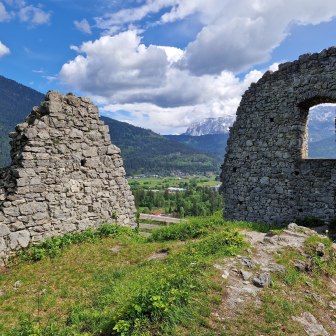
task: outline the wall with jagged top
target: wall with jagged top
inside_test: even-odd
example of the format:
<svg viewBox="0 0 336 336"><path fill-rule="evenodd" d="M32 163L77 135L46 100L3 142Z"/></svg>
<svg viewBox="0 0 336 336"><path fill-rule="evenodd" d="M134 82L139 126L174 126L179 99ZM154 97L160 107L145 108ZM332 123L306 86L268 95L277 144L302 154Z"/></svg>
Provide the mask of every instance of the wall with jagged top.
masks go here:
<svg viewBox="0 0 336 336"><path fill-rule="evenodd" d="M51 236L85 229L89 227L94 227L104 222L110 222L133 227L135 223L134 216L135 209L133 196L127 182L119 149L111 143L108 126L99 120L98 110L88 98L75 96L71 94L62 95L55 91L50 91L41 105L34 108L24 123L17 125L15 131L10 134L12 164L8 167L0 169L0 259L5 260L13 251L26 247L31 243L40 242Z"/></svg>
<svg viewBox="0 0 336 336"><path fill-rule="evenodd" d="M222 188L224 196L224 214L227 219L277 223L288 222L305 217L316 217L327 221L336 216L336 160L326 159L307 159L307 150L308 136L307 129L309 108L320 103L336 103L336 48L332 47L317 54L304 54L298 60L280 65L279 70L273 73L268 71L257 83L253 83L243 96L237 112L237 118L231 130L225 159L222 172Z"/></svg>

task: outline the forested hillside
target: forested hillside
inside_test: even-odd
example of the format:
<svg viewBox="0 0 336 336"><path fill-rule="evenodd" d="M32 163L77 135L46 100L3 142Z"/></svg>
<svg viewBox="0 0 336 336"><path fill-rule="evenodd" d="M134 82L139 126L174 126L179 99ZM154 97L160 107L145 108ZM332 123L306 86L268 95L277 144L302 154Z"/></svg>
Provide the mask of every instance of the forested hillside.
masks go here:
<svg viewBox="0 0 336 336"><path fill-rule="evenodd" d="M129 175L148 173L154 173L163 175L177 173L185 173L189 174L211 172L218 172L220 164L213 155L208 155L190 147L175 141L171 141L160 135L149 130L138 127L102 116L102 120L109 126L112 142L120 148L124 162L125 169Z"/></svg>
<svg viewBox="0 0 336 336"><path fill-rule="evenodd" d="M8 133L14 130L15 125L23 121L30 112L33 106L38 105L44 99L44 95L41 93L7 78L0 76L0 165L3 166L9 164L10 160L9 155L10 150Z"/></svg>
<svg viewBox="0 0 336 336"><path fill-rule="evenodd" d="M224 159L225 150L229 134L227 133L225 134L208 134L200 136L193 136L184 134L180 135L165 135L166 138L170 140L179 142L189 146L197 150L215 155L218 161L218 162L222 162Z"/></svg>
<svg viewBox="0 0 336 336"><path fill-rule="evenodd" d="M189 174L211 172L218 172L220 163L213 155L208 155L185 145L171 141L160 135L148 130L108 118L102 117L104 121L110 128L112 142L122 149L121 153L125 163L125 168L128 175L145 173L167 175L179 173ZM44 98L43 94L7 78L0 76L0 166L4 166L10 164L10 158L9 154L10 150L8 133L14 130L16 124L23 122L28 114L30 113L33 106L38 105Z"/></svg>

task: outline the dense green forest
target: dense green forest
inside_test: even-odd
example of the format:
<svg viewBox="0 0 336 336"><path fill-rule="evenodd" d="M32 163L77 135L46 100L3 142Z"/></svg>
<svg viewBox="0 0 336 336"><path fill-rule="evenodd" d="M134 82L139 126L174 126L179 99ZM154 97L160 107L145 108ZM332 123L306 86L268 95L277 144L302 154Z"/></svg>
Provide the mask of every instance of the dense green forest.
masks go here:
<svg viewBox="0 0 336 336"><path fill-rule="evenodd" d="M219 163L223 163L225 151L229 134L210 134L199 136L192 136L184 134L180 135L165 135L166 138L170 140L182 143L202 152L208 153L215 156Z"/></svg>
<svg viewBox="0 0 336 336"><path fill-rule="evenodd" d="M207 172L219 172L220 162L216 159L214 155L202 153L201 151L192 148L179 142L171 141L160 135L149 130L134 126L127 123L104 117L100 118L109 126L112 142L120 148L124 162L125 168L128 175L141 174L150 174L169 175L181 173L186 174L203 174Z"/></svg>
<svg viewBox="0 0 336 336"><path fill-rule="evenodd" d="M187 186L186 190L171 192L168 190L147 190L143 188L132 188L133 194L135 198L135 203L137 207L141 212L148 213L154 210L161 209L167 214L171 214L172 213L180 217L189 216L203 216L210 215L223 208L223 199L218 190L210 187L200 187L192 182Z"/></svg>

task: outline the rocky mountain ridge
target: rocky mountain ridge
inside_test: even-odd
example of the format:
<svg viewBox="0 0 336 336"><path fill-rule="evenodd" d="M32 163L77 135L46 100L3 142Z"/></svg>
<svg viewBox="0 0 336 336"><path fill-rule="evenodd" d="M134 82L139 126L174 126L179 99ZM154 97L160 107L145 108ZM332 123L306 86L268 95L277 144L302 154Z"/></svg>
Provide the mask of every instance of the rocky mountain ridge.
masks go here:
<svg viewBox="0 0 336 336"><path fill-rule="evenodd" d="M197 122L195 122L191 124L183 135L198 136L200 136L210 134L225 134L229 133L229 129L232 125L234 121L235 117L236 116L223 116L225 117L213 118L207 118Z"/></svg>
<svg viewBox="0 0 336 336"><path fill-rule="evenodd" d="M231 127L234 121L234 117L230 117L212 118L208 118L190 125L185 133L178 135L167 135L166 138L186 144L196 149L202 150L217 155L224 155L227 139L229 135L229 127ZM308 129L309 153L309 158L336 158L336 128L335 124L336 116L336 104L322 104L312 107L309 112ZM224 147L220 151L216 143ZM219 135L222 138L218 139Z"/></svg>

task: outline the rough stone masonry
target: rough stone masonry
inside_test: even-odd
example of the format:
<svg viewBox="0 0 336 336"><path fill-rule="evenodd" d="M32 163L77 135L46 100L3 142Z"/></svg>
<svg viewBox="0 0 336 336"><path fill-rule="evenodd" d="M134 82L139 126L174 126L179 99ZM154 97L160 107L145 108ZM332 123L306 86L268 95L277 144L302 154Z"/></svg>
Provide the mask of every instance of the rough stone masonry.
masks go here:
<svg viewBox="0 0 336 336"><path fill-rule="evenodd" d="M24 123L17 125L15 131L10 134L12 164L0 170L0 264L14 251L26 247L31 243L42 241L51 236L62 234L68 232L79 231L107 222L130 226L135 226L134 215L135 211L134 200L125 176L125 172L119 149L111 144L108 127L99 119L98 110L88 98L75 96L71 94L62 95L55 91L50 91L41 105L34 108Z"/></svg>
<svg viewBox="0 0 336 336"><path fill-rule="evenodd" d="M225 159L222 172L222 188L224 195L224 216L228 219L275 223L290 222L296 219L311 216L327 221L336 216L336 160L326 159L307 159L308 138L307 129L309 108L320 103L336 103L336 46L318 53L301 55L298 60L280 65L278 71L265 73L257 83L253 83L243 96L237 112L237 118L231 130Z"/></svg>

